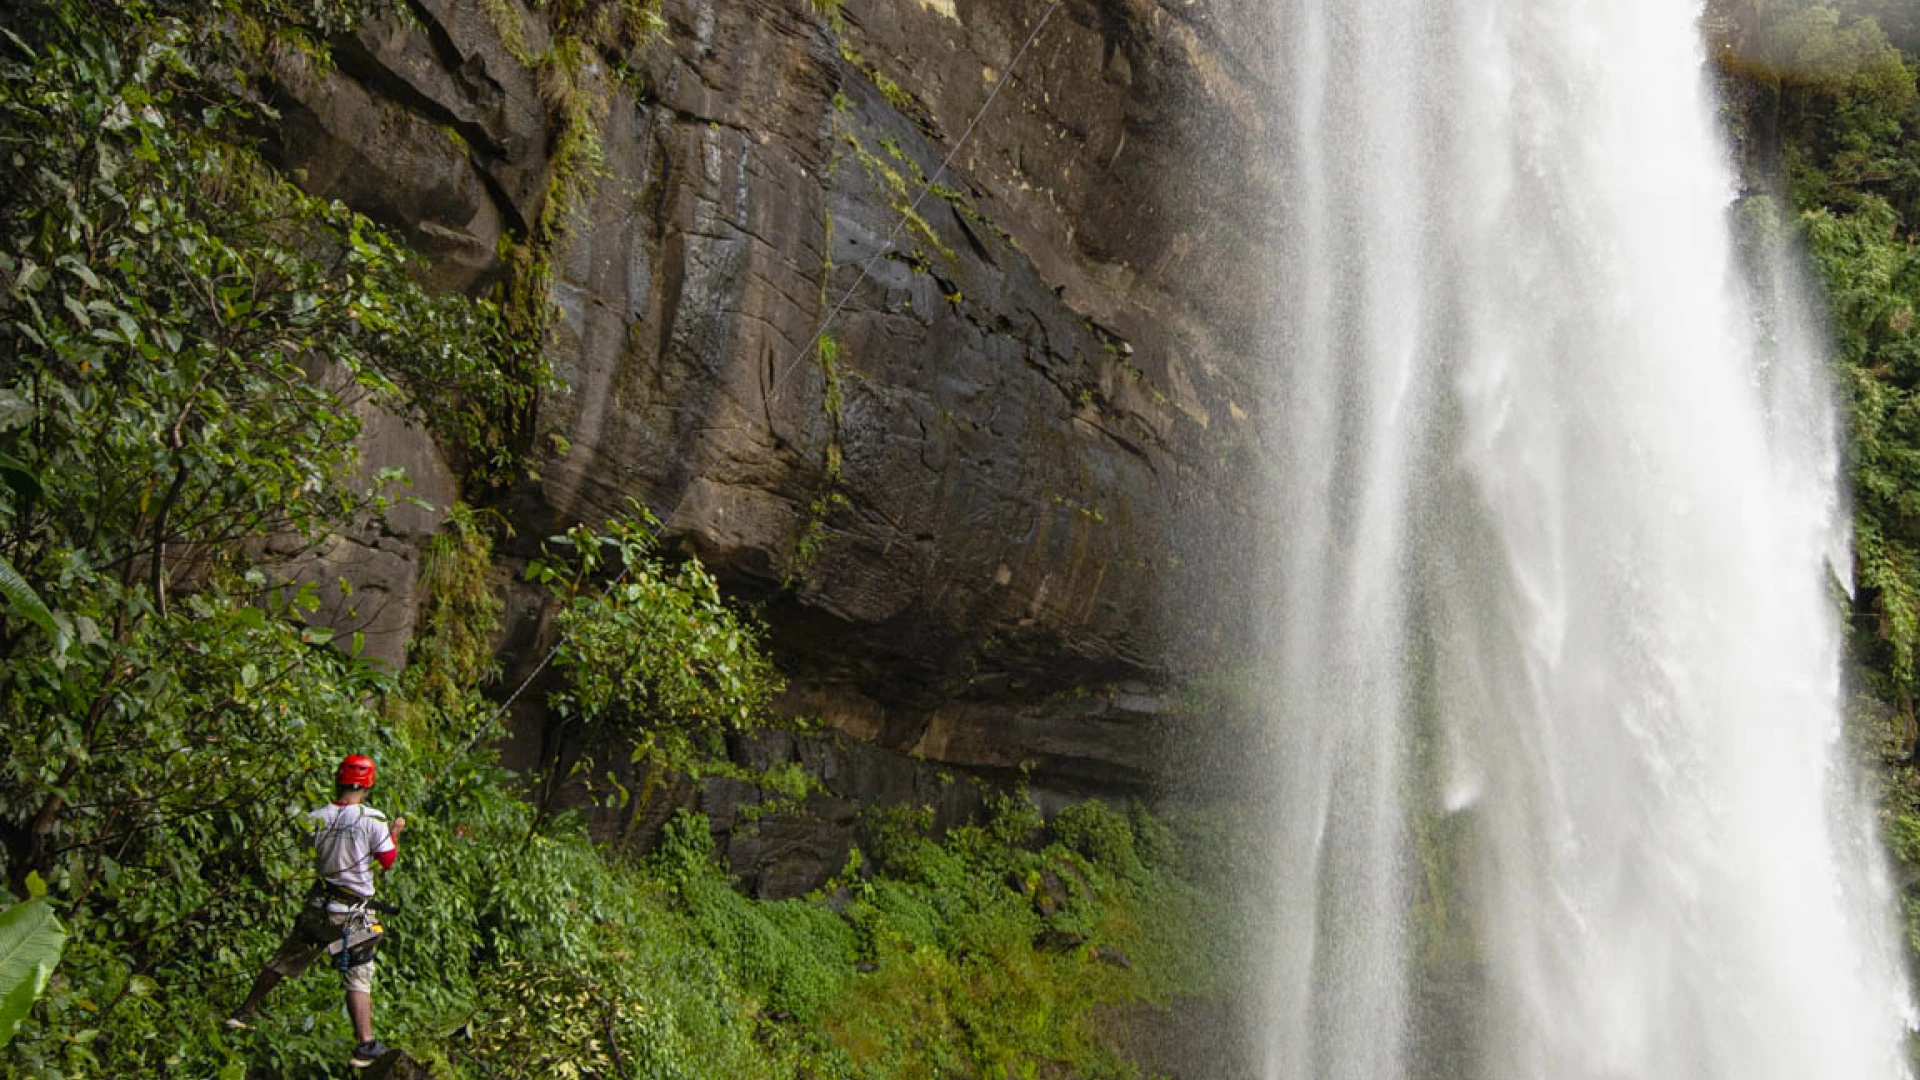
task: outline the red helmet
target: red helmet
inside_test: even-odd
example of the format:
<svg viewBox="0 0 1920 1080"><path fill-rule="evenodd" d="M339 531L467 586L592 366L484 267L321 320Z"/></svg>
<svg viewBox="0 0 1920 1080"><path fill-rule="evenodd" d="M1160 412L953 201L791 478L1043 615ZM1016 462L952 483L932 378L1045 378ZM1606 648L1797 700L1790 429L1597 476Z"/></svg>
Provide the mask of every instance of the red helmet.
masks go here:
<svg viewBox="0 0 1920 1080"><path fill-rule="evenodd" d="M376 772L375 763L366 756L354 754L343 759L336 772L336 783L341 786L368 788L374 786Z"/></svg>

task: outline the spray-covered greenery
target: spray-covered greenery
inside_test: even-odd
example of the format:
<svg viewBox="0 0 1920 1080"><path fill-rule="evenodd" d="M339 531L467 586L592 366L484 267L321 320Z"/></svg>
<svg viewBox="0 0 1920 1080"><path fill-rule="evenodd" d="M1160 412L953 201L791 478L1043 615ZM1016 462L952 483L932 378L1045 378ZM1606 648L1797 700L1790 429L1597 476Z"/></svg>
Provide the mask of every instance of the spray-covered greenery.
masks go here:
<svg viewBox="0 0 1920 1080"><path fill-rule="evenodd" d="M1854 502L1855 592L1850 605L1849 642L1856 677L1855 730L1867 754L1879 765L1884 833L1906 886L1910 944L1920 954L1920 752L1916 705L1920 703L1920 245L1920 8L1900 0L1715 0L1708 13L1709 40L1745 108L1733 116L1739 135L1755 146L1777 143L1789 198L1827 304L1840 384L1850 423L1849 461Z"/></svg>
<svg viewBox="0 0 1920 1080"><path fill-rule="evenodd" d="M1920 222L1920 99L1912 56L1901 52L1872 15L1870 3L1825 4L1796 0L1723 0L1708 15L1716 55L1747 98L1746 114L1734 117L1744 139L1765 145L1771 131L1814 268L1825 289L1853 435L1851 461L1856 503L1857 644L1884 681L1882 693L1910 715L1920 679L1914 659L1920 642L1920 512L1920 400L1913 395L1920 382L1920 262L1912 243Z"/></svg>

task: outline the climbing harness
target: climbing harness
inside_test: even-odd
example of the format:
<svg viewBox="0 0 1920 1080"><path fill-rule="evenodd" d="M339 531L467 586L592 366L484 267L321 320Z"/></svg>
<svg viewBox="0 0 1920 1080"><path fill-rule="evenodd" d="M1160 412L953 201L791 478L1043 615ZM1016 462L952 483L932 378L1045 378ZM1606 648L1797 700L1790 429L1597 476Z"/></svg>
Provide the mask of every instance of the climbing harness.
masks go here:
<svg viewBox="0 0 1920 1080"><path fill-rule="evenodd" d="M343 924L339 939L330 943L327 948L334 967L343 973L352 967L364 965L373 961L376 952L385 942L386 930L371 914L362 914Z"/></svg>
<svg viewBox="0 0 1920 1080"><path fill-rule="evenodd" d="M334 968L343 973L350 968L372 962L377 951L385 942L387 932L377 917L381 914L397 914L401 910L399 905L365 897L321 879L310 892L307 903L310 912L328 918L328 906L336 903L347 908L347 919L340 925L338 937L327 944L326 951Z"/></svg>

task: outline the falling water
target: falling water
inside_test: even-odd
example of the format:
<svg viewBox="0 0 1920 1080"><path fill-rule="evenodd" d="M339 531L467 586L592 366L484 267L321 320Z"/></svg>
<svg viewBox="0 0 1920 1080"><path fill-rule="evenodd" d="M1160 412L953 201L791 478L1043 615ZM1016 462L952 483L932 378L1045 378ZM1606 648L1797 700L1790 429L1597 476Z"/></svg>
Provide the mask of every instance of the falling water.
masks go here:
<svg viewBox="0 0 1920 1080"><path fill-rule="evenodd" d="M1272 1079L1792 1080L1902 1077L1905 1001L1887 885L1843 754L1835 570L1846 565L1835 424L1819 351L1778 262L1759 274L1736 263L1730 220L1736 186L1715 123L1695 7L1679 0L1280 0L1287 132L1275 157L1291 199L1274 275L1276 397L1285 428L1272 501L1281 517L1267 646L1275 706L1272 952L1260 1059Z"/></svg>

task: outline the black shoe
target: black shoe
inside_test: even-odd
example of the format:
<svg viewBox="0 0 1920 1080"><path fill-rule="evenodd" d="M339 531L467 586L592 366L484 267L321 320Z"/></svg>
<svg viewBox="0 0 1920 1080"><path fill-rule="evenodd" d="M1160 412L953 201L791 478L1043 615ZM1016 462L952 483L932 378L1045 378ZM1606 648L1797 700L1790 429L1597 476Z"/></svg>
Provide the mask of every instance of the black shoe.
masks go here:
<svg viewBox="0 0 1920 1080"><path fill-rule="evenodd" d="M351 1054L349 1064L355 1068L367 1068L392 1051L377 1039L371 1039L357 1045Z"/></svg>

